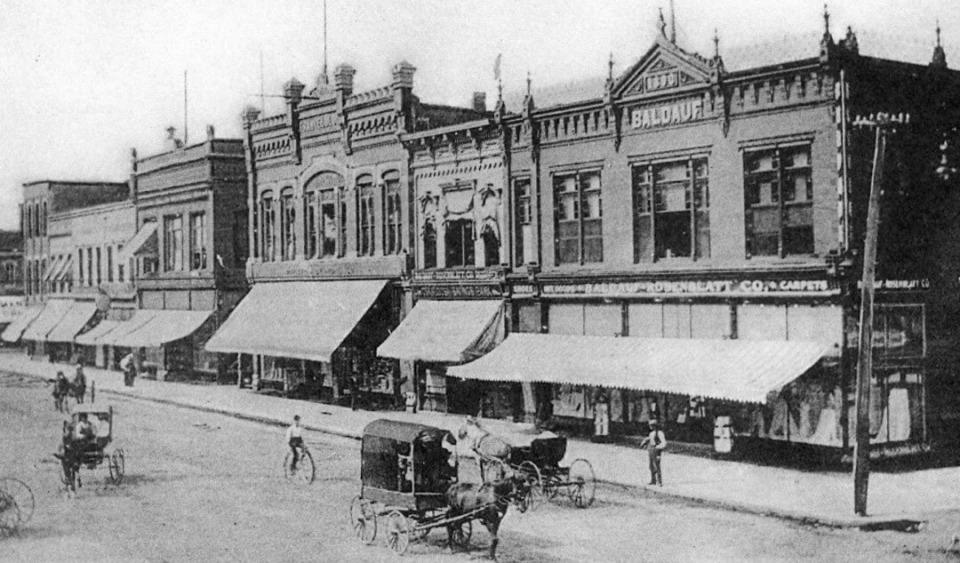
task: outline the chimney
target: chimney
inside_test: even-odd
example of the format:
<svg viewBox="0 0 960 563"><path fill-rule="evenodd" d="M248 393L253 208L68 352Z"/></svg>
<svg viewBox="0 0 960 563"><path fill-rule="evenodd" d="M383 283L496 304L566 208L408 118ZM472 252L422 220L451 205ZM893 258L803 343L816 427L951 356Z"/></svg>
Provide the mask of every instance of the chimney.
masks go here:
<svg viewBox="0 0 960 563"><path fill-rule="evenodd" d="M299 104L302 98L302 93L305 87L304 84L300 83L296 78L291 78L288 82L284 84L284 95L288 103L295 105Z"/></svg>
<svg viewBox="0 0 960 563"><path fill-rule="evenodd" d="M252 105L248 105L244 110L242 114L242 121L245 128L250 128L257 119L261 111Z"/></svg>
<svg viewBox="0 0 960 563"><path fill-rule="evenodd" d="M402 88L411 89L413 88L413 78L416 67L404 60L394 66L392 70L393 81L392 85L394 89Z"/></svg>
<svg viewBox="0 0 960 563"><path fill-rule="evenodd" d="M487 112L486 101L486 92L474 92L473 95L472 107L474 111L481 112Z"/></svg>
<svg viewBox="0 0 960 563"><path fill-rule="evenodd" d="M353 78L356 73L355 69L349 65L345 64L342 64L337 66L334 72L334 77L335 89L343 91L345 96L349 96L352 95L353 89Z"/></svg>

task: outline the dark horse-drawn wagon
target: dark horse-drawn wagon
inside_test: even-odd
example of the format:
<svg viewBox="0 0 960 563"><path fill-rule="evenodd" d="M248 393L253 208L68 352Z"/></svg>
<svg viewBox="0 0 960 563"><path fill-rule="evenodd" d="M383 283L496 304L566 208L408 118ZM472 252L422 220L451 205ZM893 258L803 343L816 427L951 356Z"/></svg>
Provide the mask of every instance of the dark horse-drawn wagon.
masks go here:
<svg viewBox="0 0 960 563"><path fill-rule="evenodd" d="M380 527L386 536L388 546L398 554L404 553L410 542L424 539L433 528L446 528L450 547L466 547L472 535L472 520L480 520L492 535L491 556L495 556L497 530L511 499L517 494L527 494L521 489L525 483L523 479L507 478L495 483L458 483L458 463L454 438L448 431L430 426L386 420L376 420L365 427L361 449L361 493L351 502L350 517L355 534L368 545L374 541Z"/></svg>

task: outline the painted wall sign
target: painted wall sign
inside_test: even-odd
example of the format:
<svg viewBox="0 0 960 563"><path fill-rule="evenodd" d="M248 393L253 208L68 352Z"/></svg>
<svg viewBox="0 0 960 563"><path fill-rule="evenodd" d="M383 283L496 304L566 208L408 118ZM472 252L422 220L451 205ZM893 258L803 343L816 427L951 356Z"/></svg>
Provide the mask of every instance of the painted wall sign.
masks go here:
<svg viewBox="0 0 960 563"><path fill-rule="evenodd" d="M415 271L412 278L416 281L428 281L432 282L443 281L484 281L488 282L493 281L499 281L502 276L502 272L497 270L479 269L466 269L462 270L448 269L446 270Z"/></svg>
<svg viewBox="0 0 960 563"><path fill-rule="evenodd" d="M562 295L655 295L700 294L751 294L776 293L826 292L831 289L828 280L697 280L695 281L646 281L617 283L609 282L578 284L549 284L543 286L543 294L555 296Z"/></svg>
<svg viewBox="0 0 960 563"><path fill-rule="evenodd" d="M674 103L651 107L637 108L632 111L631 118L632 127L636 129L647 129L698 120L703 118L703 101L699 99L693 99Z"/></svg>
<svg viewBox="0 0 960 563"><path fill-rule="evenodd" d="M931 284L929 279L880 279L875 281L875 288L878 290L899 290L903 291L916 290L922 290L929 289ZM857 288L862 288L862 281L857 281Z"/></svg>
<svg viewBox="0 0 960 563"><path fill-rule="evenodd" d="M501 298L502 296L499 286L485 285L429 285L414 288L417 298L448 298L452 299L459 298Z"/></svg>

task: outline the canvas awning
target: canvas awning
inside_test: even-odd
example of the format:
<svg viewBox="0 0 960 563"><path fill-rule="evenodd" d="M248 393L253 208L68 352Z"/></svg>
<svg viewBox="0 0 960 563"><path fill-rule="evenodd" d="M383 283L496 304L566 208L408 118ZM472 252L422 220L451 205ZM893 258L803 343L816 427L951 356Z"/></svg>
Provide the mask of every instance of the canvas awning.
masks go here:
<svg viewBox="0 0 960 563"><path fill-rule="evenodd" d="M43 310L24 332L22 338L26 340L39 341L45 341L49 332L63 319L74 304L72 300L55 299L47 301L44 305Z"/></svg>
<svg viewBox="0 0 960 563"><path fill-rule="evenodd" d="M145 347L159 347L167 343L184 338L194 333L211 315L213 311L159 310L155 310L151 319L136 329L116 339L115 345L134 348Z"/></svg>
<svg viewBox="0 0 960 563"><path fill-rule="evenodd" d="M68 255L59 266L57 270L51 277L51 281L56 282L69 278L72 271L72 255Z"/></svg>
<svg viewBox="0 0 960 563"><path fill-rule="evenodd" d="M53 277L63 266L66 261L66 257L58 257L49 264L41 279L42 282L50 281Z"/></svg>
<svg viewBox="0 0 960 563"><path fill-rule="evenodd" d="M121 263L125 263L130 259L138 255L154 255L158 252L157 221L151 221L143 224L135 235L125 244L118 257Z"/></svg>
<svg viewBox="0 0 960 563"><path fill-rule="evenodd" d="M47 335L46 340L50 342L72 342L74 338L90 321L97 311L96 306L93 302L75 302L59 323Z"/></svg>
<svg viewBox="0 0 960 563"><path fill-rule="evenodd" d="M364 280L366 281L286 282L260 283L255 285L213 337L205 345L210 352L255 354L329 362L332 355L359 323L387 285L387 280Z"/></svg>
<svg viewBox="0 0 960 563"><path fill-rule="evenodd" d="M496 349L469 364L448 368L448 376L489 381L540 382L611 387L677 394L751 403L766 403L769 393L776 391L802 375L819 361L830 350L828 345L806 341L767 341L623 338L532 334L512 334Z"/></svg>
<svg viewBox="0 0 960 563"><path fill-rule="evenodd" d="M101 345L120 346L126 346L117 341L140 328L148 322L152 320L156 312L155 310L137 310L131 318L122 322L115 328L101 337L97 339L96 343Z"/></svg>
<svg viewBox="0 0 960 563"><path fill-rule="evenodd" d="M123 321L106 320L102 320L94 327L88 331L75 337L74 342L83 345L98 345L101 343L98 340L123 324Z"/></svg>
<svg viewBox="0 0 960 563"><path fill-rule="evenodd" d="M41 306L32 306L24 309L4 330L0 338L6 342L17 342L21 337L28 326L40 315L44 308Z"/></svg>
<svg viewBox="0 0 960 563"><path fill-rule="evenodd" d="M503 334L501 300L457 301L432 301L422 300L417 303L409 314L377 350L378 356L409 360L449 363L462 363L482 355L498 343Z"/></svg>

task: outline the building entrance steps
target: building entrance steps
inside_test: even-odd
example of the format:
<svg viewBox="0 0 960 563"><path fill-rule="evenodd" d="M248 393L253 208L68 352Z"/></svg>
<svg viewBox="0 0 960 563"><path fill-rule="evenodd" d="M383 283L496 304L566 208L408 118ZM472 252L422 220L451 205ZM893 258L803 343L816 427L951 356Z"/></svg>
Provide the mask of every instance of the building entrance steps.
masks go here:
<svg viewBox="0 0 960 563"><path fill-rule="evenodd" d="M663 487L649 487L647 452L627 445L601 444L571 438L562 465L567 466L575 459L583 458L591 463L599 480L622 486L639 488L720 508L743 511L825 526L870 529L916 529L929 515L944 511L960 509L960 466L899 473L872 473L870 483L870 517L857 517L853 512L853 484L851 475L833 472L813 472L674 454L668 448L662 459ZM107 401L110 394L177 405L275 425L288 425L294 414L299 414L306 429L357 439L370 421L383 418L433 425L455 432L464 422L465 416L430 412L364 411L313 402L265 396L231 386L197 385L139 379L133 388L123 386L122 372L85 367L88 380L96 383L98 401ZM59 369L72 375L72 366L34 361L20 353L0 353L0 371L51 380ZM523 433L524 427L500 421L483 421L496 433L505 424ZM283 439L278 429L278 443Z"/></svg>

